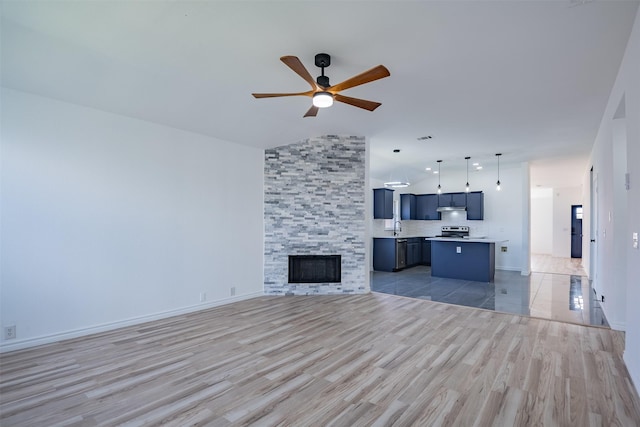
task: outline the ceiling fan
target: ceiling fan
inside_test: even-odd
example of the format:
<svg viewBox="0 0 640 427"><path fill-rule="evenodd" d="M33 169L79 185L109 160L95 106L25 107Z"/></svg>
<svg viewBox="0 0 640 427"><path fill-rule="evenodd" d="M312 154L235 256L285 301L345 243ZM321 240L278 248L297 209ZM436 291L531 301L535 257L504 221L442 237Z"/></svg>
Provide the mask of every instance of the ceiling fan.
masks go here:
<svg viewBox="0 0 640 427"><path fill-rule="evenodd" d="M381 64L346 80L338 84L331 86L329 82L329 77L324 75L324 69L330 65L330 55L323 53L315 55L315 65L321 68L321 74L315 81L313 78L298 58L294 56L284 56L279 59L311 85L311 90L305 92L291 93L253 93L254 98L284 97L282 96L305 96L312 97L313 106L305 113L304 117L315 117L319 109L331 106L334 100L371 111L375 110L381 103L355 98L349 97L339 94L341 91L386 77L390 76L388 69Z"/></svg>

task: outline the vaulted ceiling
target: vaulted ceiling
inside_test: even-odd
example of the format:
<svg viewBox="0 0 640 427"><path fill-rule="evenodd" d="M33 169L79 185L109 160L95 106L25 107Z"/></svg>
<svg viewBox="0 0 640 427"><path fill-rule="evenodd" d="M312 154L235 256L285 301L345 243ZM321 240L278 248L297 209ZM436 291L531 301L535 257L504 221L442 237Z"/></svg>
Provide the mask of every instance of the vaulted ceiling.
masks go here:
<svg viewBox="0 0 640 427"><path fill-rule="evenodd" d="M2 1L2 86L20 90L261 148L287 144L321 134L365 135L371 142L371 176L383 179L398 170L415 182L425 178L425 168L441 158L452 167L465 167L465 155L489 165L495 163L495 153L502 152L501 165L528 161L535 167L552 169L533 175L537 185L554 186L552 176L559 171L563 184L579 183L633 24L639 2L610 0L498 1L49 1ZM295 92L308 90L308 84L278 60L283 55L297 55L314 77L321 72L313 63L315 53L329 52L333 63L325 71L334 84L381 63L391 71L390 77L344 91L345 95L383 103L374 113L339 103L311 118L302 118L312 102L306 97L254 99L251 92Z"/></svg>

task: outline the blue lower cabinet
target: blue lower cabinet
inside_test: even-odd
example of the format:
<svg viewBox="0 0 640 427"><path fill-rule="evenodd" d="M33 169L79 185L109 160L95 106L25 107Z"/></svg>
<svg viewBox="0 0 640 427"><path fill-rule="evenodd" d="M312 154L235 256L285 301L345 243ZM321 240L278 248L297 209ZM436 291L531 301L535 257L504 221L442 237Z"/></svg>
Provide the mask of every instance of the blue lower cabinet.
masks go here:
<svg viewBox="0 0 640 427"><path fill-rule="evenodd" d="M409 238L407 242L407 267L415 266L421 263L422 253L422 249L421 238Z"/></svg>
<svg viewBox="0 0 640 427"><path fill-rule="evenodd" d="M433 277L438 277L467 280L483 282L489 282L493 281L495 272L495 243L463 242L453 242L434 240L431 243L431 273Z"/></svg>
<svg viewBox="0 0 640 427"><path fill-rule="evenodd" d="M422 246L421 260L421 264L429 266L431 265L431 241L423 238L421 246Z"/></svg>
<svg viewBox="0 0 640 427"><path fill-rule="evenodd" d="M396 270L396 239L390 238L374 238L373 247L373 266L375 271L386 271L390 272Z"/></svg>

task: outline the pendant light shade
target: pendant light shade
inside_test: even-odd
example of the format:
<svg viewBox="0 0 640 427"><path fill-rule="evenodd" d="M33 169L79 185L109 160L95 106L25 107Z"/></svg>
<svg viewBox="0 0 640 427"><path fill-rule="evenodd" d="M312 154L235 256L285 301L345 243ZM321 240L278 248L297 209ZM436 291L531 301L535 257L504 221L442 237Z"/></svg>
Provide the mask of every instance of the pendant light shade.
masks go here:
<svg viewBox="0 0 640 427"><path fill-rule="evenodd" d="M470 157L468 155L466 158L465 156L466 164L466 168L467 180L465 188L465 191L468 193L470 190L468 174L469 170L468 166Z"/></svg>
<svg viewBox="0 0 640 427"><path fill-rule="evenodd" d="M440 181L441 183L440 172L441 171L440 167L442 160L437 160L438 166L438 180L437 193L440 194L441 194L442 191Z"/></svg>
<svg viewBox="0 0 640 427"><path fill-rule="evenodd" d="M500 175L500 171L499 167L500 165L499 160L501 155L503 155L500 153L496 153L498 154L495 154L498 160L498 178L496 184L496 190L499 191L501 190Z"/></svg>

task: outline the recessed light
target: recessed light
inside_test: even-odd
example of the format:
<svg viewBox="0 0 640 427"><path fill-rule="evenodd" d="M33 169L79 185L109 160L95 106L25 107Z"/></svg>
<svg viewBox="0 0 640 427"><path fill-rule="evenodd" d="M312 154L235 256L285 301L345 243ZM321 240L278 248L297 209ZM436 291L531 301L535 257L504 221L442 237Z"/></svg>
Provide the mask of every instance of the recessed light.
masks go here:
<svg viewBox="0 0 640 427"><path fill-rule="evenodd" d="M476 162L471 165L475 166L479 166L479 164L480 163Z"/></svg>
<svg viewBox="0 0 640 427"><path fill-rule="evenodd" d="M476 170L481 170L484 168L481 166L476 166Z"/></svg>
<svg viewBox="0 0 640 427"><path fill-rule="evenodd" d="M430 167L426 167L425 169L426 171L430 171L433 169Z"/></svg>
<svg viewBox="0 0 640 427"><path fill-rule="evenodd" d="M436 171L433 171L434 174L438 174L440 172Z"/></svg>

